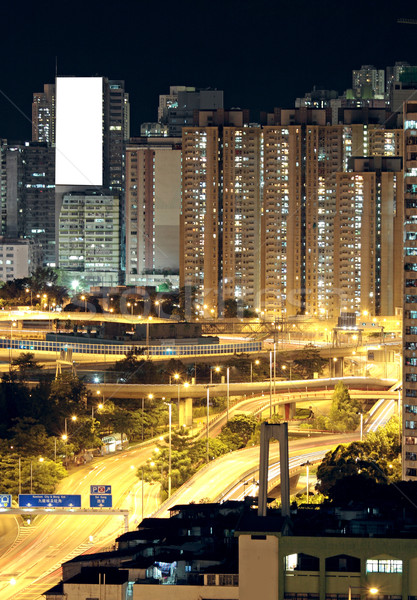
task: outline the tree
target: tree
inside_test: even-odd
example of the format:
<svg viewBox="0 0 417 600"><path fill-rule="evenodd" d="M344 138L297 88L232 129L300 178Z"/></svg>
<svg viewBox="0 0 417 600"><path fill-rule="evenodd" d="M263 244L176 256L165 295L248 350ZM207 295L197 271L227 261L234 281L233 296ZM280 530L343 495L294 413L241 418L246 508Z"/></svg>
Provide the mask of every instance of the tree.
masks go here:
<svg viewBox="0 0 417 600"><path fill-rule="evenodd" d="M32 456L44 456L51 455L52 440L48 437L44 426L38 423L34 419L27 417L23 417L18 420L16 424L11 430L12 435L11 442L14 448L18 450L21 455Z"/></svg>
<svg viewBox="0 0 417 600"><path fill-rule="evenodd" d="M230 433L238 436L240 440L241 448L245 447L251 437L255 431L257 424L256 418L252 415L240 414L229 420L227 424L223 426L221 436L222 441L226 441Z"/></svg>
<svg viewBox="0 0 417 600"><path fill-rule="evenodd" d="M227 318L235 318L237 317L238 305L236 300L231 298L224 300L224 317Z"/></svg>
<svg viewBox="0 0 417 600"><path fill-rule="evenodd" d="M380 483L387 483L400 479L400 448L398 436L398 418L394 418L384 427L380 427L375 433L371 434L362 442L356 442L346 445L340 445L335 449L327 453L318 468L317 473L318 484L316 486L319 492L331 498L340 498L349 491L349 487L339 482L348 481L359 488L356 492L360 494L360 487L364 481L370 479Z"/></svg>
<svg viewBox="0 0 417 600"><path fill-rule="evenodd" d="M50 405L50 413L46 417L47 420L45 424L48 430L52 432L56 431L57 426L62 429L65 418L69 418L74 415L78 415L86 410L88 399L88 392L83 382L76 376L69 372L62 372L55 380L51 382L49 399Z"/></svg>
<svg viewBox="0 0 417 600"><path fill-rule="evenodd" d="M307 344L303 349L296 357L294 360L294 371L299 374L300 377L306 379L312 379L315 373L321 374L328 361L320 356L320 350L311 344Z"/></svg>
<svg viewBox="0 0 417 600"><path fill-rule="evenodd" d="M332 398L332 403L329 416L329 428L338 431L354 431L358 428L360 420L360 413L362 409L362 406L359 400L351 398L348 389L342 382L338 382L335 386Z"/></svg>
<svg viewBox="0 0 417 600"><path fill-rule="evenodd" d="M0 452L0 479L2 483L2 492L6 494L11 494L17 496L21 488L21 493L51 493L55 490L57 483L68 474L60 462L55 462L45 457L41 462L38 456L31 456L23 458L16 453L6 453Z"/></svg>
<svg viewBox="0 0 417 600"><path fill-rule="evenodd" d="M34 359L34 353L30 352L23 352L17 358L12 361L12 366L17 367L19 379L24 380L28 380L30 376L37 376L40 372L43 367Z"/></svg>

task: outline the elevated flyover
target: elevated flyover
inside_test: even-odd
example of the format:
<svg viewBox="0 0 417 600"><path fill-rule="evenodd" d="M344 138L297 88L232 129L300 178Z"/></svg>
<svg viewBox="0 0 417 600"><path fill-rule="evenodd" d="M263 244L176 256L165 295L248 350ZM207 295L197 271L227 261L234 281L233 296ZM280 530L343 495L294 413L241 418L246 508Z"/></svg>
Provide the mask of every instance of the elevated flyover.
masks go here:
<svg viewBox="0 0 417 600"><path fill-rule="evenodd" d="M380 398L382 392L386 398L398 398L398 392L389 390L397 380L359 377L346 377L342 378L317 379L293 381L272 381L252 382L204 384L190 384L186 385L168 384L143 384L113 383L87 384L87 388L96 396L100 396L104 400L112 398L147 398L151 393L154 398L159 398L178 403L180 412L179 417L180 421L188 426L192 424L192 403L193 399L235 396L269 396L269 401L265 405L284 405L286 419L290 418L295 412L296 403L310 401L314 398L328 398L333 392L334 386L341 381L349 388L351 395L358 395L372 400Z"/></svg>

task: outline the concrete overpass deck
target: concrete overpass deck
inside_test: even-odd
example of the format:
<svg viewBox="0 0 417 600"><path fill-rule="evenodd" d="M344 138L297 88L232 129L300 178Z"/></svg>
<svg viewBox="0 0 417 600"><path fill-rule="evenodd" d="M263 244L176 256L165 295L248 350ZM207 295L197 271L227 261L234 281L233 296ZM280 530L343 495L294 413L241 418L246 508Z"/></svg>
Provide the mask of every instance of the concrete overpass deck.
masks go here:
<svg viewBox="0 0 417 600"><path fill-rule="evenodd" d="M207 396L207 388L210 388L210 397L226 396L228 387L230 396L249 396L254 395L269 394L271 389L276 394L307 394L312 391L332 392L336 383L341 381L352 390L359 390L367 394L372 391L376 393L385 392L395 384L397 380L365 377L346 377L342 378L334 378L292 381L280 381L272 382L272 387L270 381L230 383L229 386L225 383L208 384L180 385L178 390L178 384L133 384L123 383L115 384L111 383L87 384L87 388L95 394L99 391L102 397L107 398L115 397L119 398L146 397L151 393L157 398L178 398L178 391L181 397L194 398L201 398ZM399 396L397 392L392 392L395 397Z"/></svg>

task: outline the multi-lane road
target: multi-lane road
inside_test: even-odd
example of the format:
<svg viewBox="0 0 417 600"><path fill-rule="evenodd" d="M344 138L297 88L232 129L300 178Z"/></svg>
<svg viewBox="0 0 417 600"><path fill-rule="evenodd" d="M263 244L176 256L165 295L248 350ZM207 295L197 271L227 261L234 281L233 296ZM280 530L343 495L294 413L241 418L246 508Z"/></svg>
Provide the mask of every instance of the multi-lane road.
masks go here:
<svg viewBox="0 0 417 600"><path fill-rule="evenodd" d="M92 464L77 468L61 484L56 493L82 495L82 507L88 508L90 485L112 485L113 507L128 509L130 514L129 529L133 530L143 517L153 514L160 516L168 516L167 510L170 506L208 499L212 501L230 497L241 498L243 494L250 493L245 481L255 478L259 459L259 448L255 447L229 454L209 464L191 479L160 508L158 503L159 485L143 484L137 476L138 469L153 454L153 446L139 447L97 460ZM112 546L115 538L123 531L123 517L109 517L97 510L97 516L75 515L57 516L51 511L51 515L38 517L32 525L20 527L17 538L13 541L8 534L0 537L0 600L37 600L43 592L59 580L61 563L78 554ZM358 434L305 438L290 442L290 463L293 468L305 460L319 459L329 449L339 443L358 439ZM260 399L252 398L238 408L252 412ZM278 458L278 444L272 444L271 458ZM4 512L0 519L11 519ZM215 427L209 433L216 434ZM268 402L266 397L262 403Z"/></svg>
<svg viewBox="0 0 417 600"><path fill-rule="evenodd" d="M21 527L16 543L0 545L0 596L2 600L37 600L43 592L59 580L61 563L80 553L111 546L123 529L123 521L121 517L98 516L54 516L51 510L51 516L38 517L34 525ZM151 454L153 449L149 447L125 452L99 461L92 467L85 466L70 475L60 486L59 493L82 493L83 505L87 506L90 485L101 484L112 485L115 506L130 510L130 529L134 529L142 517L142 485L136 474L137 469ZM255 447L230 454L210 463L173 495L168 503L158 510L158 485L145 484L143 515L168 516L167 508L179 503L199 502L202 498L217 501L225 492L230 493L231 484L240 482L250 468L256 469L259 459L259 448ZM299 440L290 443L290 459L299 456L298 463L314 452L324 453L336 444L354 439L355 435L341 435ZM277 457L278 445L273 445L271 457Z"/></svg>

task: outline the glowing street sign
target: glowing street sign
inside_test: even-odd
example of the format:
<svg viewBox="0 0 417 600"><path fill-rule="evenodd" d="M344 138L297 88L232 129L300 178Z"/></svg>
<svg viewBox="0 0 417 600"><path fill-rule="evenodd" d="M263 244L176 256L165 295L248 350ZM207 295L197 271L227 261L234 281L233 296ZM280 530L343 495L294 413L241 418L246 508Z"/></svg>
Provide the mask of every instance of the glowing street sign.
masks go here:
<svg viewBox="0 0 417 600"><path fill-rule="evenodd" d="M79 508L81 507L81 495L70 495L48 494L40 494L36 495L26 494L19 494L19 507L29 508L50 507L56 507Z"/></svg>
<svg viewBox="0 0 417 600"><path fill-rule="evenodd" d="M9 508L11 507L12 499L12 495L2 494L0 496L0 508Z"/></svg>
<svg viewBox="0 0 417 600"><path fill-rule="evenodd" d="M96 494L107 495L112 493L111 490L111 485L90 485L90 494L92 495Z"/></svg>

